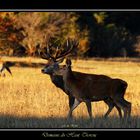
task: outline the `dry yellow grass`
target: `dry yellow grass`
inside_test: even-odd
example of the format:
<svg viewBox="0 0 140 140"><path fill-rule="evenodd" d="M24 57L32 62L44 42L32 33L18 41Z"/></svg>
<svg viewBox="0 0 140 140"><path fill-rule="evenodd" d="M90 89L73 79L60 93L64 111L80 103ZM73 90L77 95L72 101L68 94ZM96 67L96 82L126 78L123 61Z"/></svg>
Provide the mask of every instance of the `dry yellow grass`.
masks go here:
<svg viewBox="0 0 140 140"><path fill-rule="evenodd" d="M132 114L130 119L125 121L119 119L116 109L114 108L110 115L108 119L103 119L102 117L108 109L104 102L92 102L92 109L94 117L92 122L89 121L86 107L84 103L80 104L74 111L73 114L75 119L70 121L66 120L66 117L69 109L68 104L68 99L66 95L59 89L54 86L51 81L49 76L41 73L41 68L19 67L13 67L11 68L13 75L12 77L5 71L6 77L0 77L0 127L3 128L140 128L140 113L139 109L140 105L140 85L139 87L140 79L140 67L139 63L129 61L127 62L120 62L108 61L100 60L102 61L88 60L73 60L73 70L87 73L102 74L110 76L114 78L119 78L123 79L128 82L128 87L126 92L125 99L132 103ZM25 58L13 58L3 57L4 61L6 60L15 61L22 61L38 63L45 63L45 61L41 59Z"/></svg>

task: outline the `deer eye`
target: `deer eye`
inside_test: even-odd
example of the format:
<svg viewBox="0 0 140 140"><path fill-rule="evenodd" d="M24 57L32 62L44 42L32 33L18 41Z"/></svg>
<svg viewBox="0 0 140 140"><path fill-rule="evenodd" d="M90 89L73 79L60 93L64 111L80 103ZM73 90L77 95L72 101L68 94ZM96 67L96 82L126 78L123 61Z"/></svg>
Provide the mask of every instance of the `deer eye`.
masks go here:
<svg viewBox="0 0 140 140"><path fill-rule="evenodd" d="M49 67L49 64L47 64L46 63L45 68Z"/></svg>

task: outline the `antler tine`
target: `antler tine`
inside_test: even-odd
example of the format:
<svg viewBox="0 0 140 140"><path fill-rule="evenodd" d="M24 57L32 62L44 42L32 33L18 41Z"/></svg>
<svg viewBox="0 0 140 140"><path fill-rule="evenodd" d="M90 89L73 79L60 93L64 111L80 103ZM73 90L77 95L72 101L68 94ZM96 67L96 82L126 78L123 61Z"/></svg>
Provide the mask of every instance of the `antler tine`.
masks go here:
<svg viewBox="0 0 140 140"><path fill-rule="evenodd" d="M55 60L56 59L59 53L59 46L57 46L55 55L54 56Z"/></svg>
<svg viewBox="0 0 140 140"><path fill-rule="evenodd" d="M55 54L53 55L51 54L50 49L50 48L55 44L51 43L51 38L48 39L47 47L46 51L43 53L42 51L40 54L43 59L48 59L46 60L51 59L53 59L51 60L57 61L58 59L63 58L72 52L73 48L77 47L79 43L79 42L75 40L71 40L70 38L67 39L65 43L66 47L65 45L66 48L61 50L63 51L62 52L60 51L61 45L61 43L59 44L58 45L56 48Z"/></svg>
<svg viewBox="0 0 140 140"><path fill-rule="evenodd" d="M72 41L70 41L69 37L66 42L66 45L67 49L64 53L59 56L56 57L56 59L62 58L71 53L74 47L78 46L79 43L75 41L70 40Z"/></svg>
<svg viewBox="0 0 140 140"><path fill-rule="evenodd" d="M47 43L47 47L45 47L43 51L39 51L39 55L40 55L42 59L46 59L49 60L50 58L54 60L56 59L51 55L50 50L50 48L53 46L48 43L50 43L50 39L52 38L49 38Z"/></svg>
<svg viewBox="0 0 140 140"><path fill-rule="evenodd" d="M48 44L50 43L50 39L52 38L49 38L47 45L47 55L49 55L49 58L53 59L54 61L55 59L56 58L52 56L50 52L50 49L53 45Z"/></svg>
<svg viewBox="0 0 140 140"><path fill-rule="evenodd" d="M43 59L47 59L47 61L50 57L44 50L38 49L38 53L41 58Z"/></svg>
<svg viewBox="0 0 140 140"><path fill-rule="evenodd" d="M42 52L40 52L39 55L40 55L42 59L47 59L47 60L51 57L49 55Z"/></svg>
<svg viewBox="0 0 140 140"><path fill-rule="evenodd" d="M47 54L49 57L50 58L54 60L56 59L50 54L50 50L47 46Z"/></svg>

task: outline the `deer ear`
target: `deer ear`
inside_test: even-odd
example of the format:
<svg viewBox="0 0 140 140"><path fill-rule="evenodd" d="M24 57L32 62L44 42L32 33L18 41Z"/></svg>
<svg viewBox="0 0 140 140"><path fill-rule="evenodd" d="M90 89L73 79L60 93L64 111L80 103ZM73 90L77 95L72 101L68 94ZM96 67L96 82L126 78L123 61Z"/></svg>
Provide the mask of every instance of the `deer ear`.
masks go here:
<svg viewBox="0 0 140 140"><path fill-rule="evenodd" d="M67 58L66 60L66 64L67 66L71 66L71 60Z"/></svg>

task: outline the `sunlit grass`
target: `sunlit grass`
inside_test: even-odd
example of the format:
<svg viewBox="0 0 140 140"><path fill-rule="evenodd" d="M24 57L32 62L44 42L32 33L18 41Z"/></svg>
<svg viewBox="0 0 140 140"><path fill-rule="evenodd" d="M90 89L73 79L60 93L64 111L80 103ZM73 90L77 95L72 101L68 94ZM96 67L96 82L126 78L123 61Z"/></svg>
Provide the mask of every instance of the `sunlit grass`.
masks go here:
<svg viewBox="0 0 140 140"><path fill-rule="evenodd" d="M128 61L129 62L107 61L103 60L99 61L91 60L72 60L72 69L76 71L87 73L102 74L110 76L114 78L120 78L128 82L128 87L124 98L132 103L132 117L130 120L123 122L118 118L118 114L115 108L112 111L109 118L105 120L105 119L101 117L105 114L108 108L104 102L92 102L92 109L94 118L92 122L89 121L86 107L84 103L82 103L74 110L73 114L75 119L70 121L66 120L69 108L68 105L68 99L66 95L59 89L54 86L51 81L49 76L41 73L41 68L13 67L10 68L14 76L11 76L5 71L6 77L0 77L0 128L16 128L20 127L25 128L62 128L66 127L87 128L139 128L140 126L140 113L139 109L140 105L140 85L139 87L140 79L140 68L139 63ZM28 58L13 58L4 57L3 60L14 61L21 61L38 63L42 62L45 63L45 60L40 59Z"/></svg>

